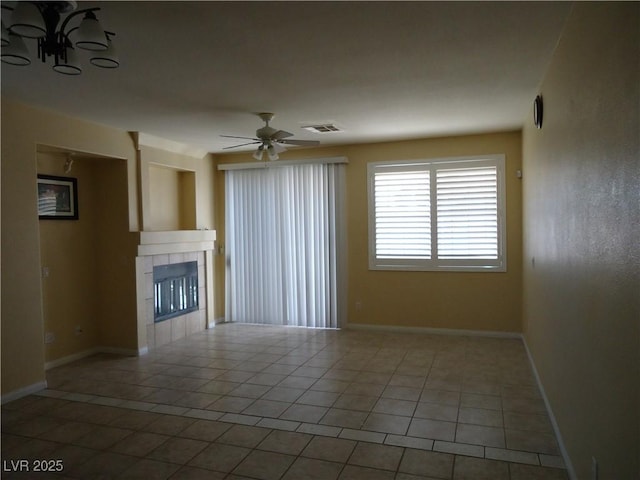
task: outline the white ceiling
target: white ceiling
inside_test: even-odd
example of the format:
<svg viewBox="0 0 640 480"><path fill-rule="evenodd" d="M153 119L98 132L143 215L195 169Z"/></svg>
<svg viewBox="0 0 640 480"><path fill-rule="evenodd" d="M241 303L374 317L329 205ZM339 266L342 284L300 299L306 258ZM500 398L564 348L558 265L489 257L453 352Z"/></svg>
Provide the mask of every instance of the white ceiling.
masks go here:
<svg viewBox="0 0 640 480"><path fill-rule="evenodd" d="M322 145L358 143L521 128L559 38L571 4L556 2L209 2L122 1L118 2L78 2L80 8L98 5L103 9L97 15L105 29L114 31L121 64L119 70L96 69L81 55L84 71L79 77L62 76L35 58L29 67L2 66L2 96L124 130L138 131L215 152L238 142L218 135L252 136L262 124L253 112L276 112L272 126L292 132L297 139L321 140ZM319 135L301 129L302 124L335 121L345 132ZM35 53L34 40L27 45Z"/></svg>

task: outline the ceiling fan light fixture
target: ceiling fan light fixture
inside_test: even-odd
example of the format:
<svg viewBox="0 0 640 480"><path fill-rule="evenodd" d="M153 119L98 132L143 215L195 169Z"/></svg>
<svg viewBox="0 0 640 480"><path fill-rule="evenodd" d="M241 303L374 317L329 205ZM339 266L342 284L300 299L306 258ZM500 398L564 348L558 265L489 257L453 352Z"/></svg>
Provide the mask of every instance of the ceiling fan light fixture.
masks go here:
<svg viewBox="0 0 640 480"><path fill-rule="evenodd" d="M45 36L47 31L44 19L38 7L35 3L24 1L19 1L16 5L11 18L11 23L9 27L10 32L25 38L40 38Z"/></svg>
<svg viewBox="0 0 640 480"><path fill-rule="evenodd" d="M256 150L252 156L253 156L253 158L259 161L262 161L264 151L264 147L263 145L259 145L261 146Z"/></svg>
<svg viewBox="0 0 640 480"><path fill-rule="evenodd" d="M276 150L272 144L267 147L267 151L269 159L269 160L274 161L279 159L278 152L277 154Z"/></svg>
<svg viewBox="0 0 640 480"><path fill-rule="evenodd" d="M107 50L109 46L105 32L99 22L93 11L87 11L76 33L76 47L86 50L93 51L103 51Z"/></svg>
<svg viewBox="0 0 640 480"><path fill-rule="evenodd" d="M9 45L3 47L0 56L1 61L8 64L19 66L25 66L31 63L29 53L23 39L20 36L9 32Z"/></svg>

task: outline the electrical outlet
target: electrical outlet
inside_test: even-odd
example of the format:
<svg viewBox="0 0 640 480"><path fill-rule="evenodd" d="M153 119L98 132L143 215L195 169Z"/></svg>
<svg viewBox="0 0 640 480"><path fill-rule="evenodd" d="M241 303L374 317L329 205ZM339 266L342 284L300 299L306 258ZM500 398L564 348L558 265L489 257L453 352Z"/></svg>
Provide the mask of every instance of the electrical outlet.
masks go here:
<svg viewBox="0 0 640 480"><path fill-rule="evenodd" d="M50 272L49 268L50 267L44 266L42 268L42 277L44 278L48 278L50 274Z"/></svg>
<svg viewBox="0 0 640 480"><path fill-rule="evenodd" d="M52 332L46 332L45 334L44 343L47 344L51 344L55 342L56 338L55 334Z"/></svg>
<svg viewBox="0 0 640 480"><path fill-rule="evenodd" d="M362 309L362 302L360 301L356 301L355 303L355 307L356 311L361 311Z"/></svg>
<svg viewBox="0 0 640 480"><path fill-rule="evenodd" d="M596 458L594 457L592 457L592 463L591 467L592 473L592 480L598 480L598 463Z"/></svg>

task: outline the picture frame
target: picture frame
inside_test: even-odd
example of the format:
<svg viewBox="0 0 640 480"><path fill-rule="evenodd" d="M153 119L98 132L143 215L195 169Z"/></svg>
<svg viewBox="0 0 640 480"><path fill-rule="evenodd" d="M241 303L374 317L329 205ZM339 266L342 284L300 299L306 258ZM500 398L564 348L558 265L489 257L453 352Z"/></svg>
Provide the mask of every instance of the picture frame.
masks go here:
<svg viewBox="0 0 640 480"><path fill-rule="evenodd" d="M37 179L38 207L38 213L39 219L70 220L78 220L78 203L77 178L46 175L38 174Z"/></svg>

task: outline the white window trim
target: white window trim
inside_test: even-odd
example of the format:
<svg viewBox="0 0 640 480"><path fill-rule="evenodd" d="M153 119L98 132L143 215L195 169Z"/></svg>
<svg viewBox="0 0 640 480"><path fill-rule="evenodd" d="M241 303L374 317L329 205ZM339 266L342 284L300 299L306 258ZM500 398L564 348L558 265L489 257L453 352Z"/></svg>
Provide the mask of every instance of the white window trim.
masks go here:
<svg viewBox="0 0 640 480"><path fill-rule="evenodd" d="M368 211L368 224L369 270L432 271L489 272L507 272L506 233L506 196L505 173L505 155L501 154L441 158L417 160L372 162L367 165ZM453 168L462 168L472 166L479 166L484 165L496 166L498 195L497 201L498 241L498 262L494 265L487 265L487 260L457 260L437 259L433 254L436 250L437 234L434 227L437 219L432 216L432 259L376 259L375 217L374 176L379 167L390 166L411 169L418 167L430 168L435 173L435 168L440 168L444 165L449 165ZM432 174L432 186L434 185L435 174Z"/></svg>

